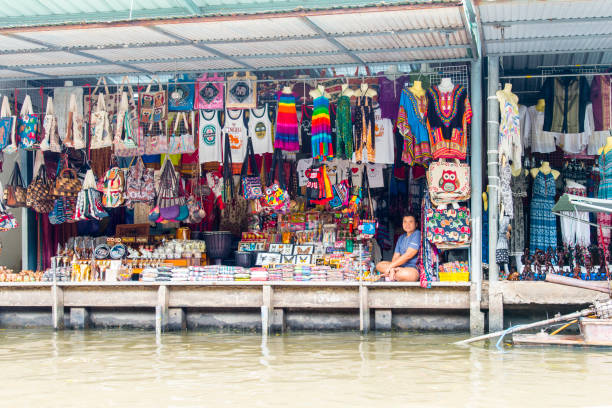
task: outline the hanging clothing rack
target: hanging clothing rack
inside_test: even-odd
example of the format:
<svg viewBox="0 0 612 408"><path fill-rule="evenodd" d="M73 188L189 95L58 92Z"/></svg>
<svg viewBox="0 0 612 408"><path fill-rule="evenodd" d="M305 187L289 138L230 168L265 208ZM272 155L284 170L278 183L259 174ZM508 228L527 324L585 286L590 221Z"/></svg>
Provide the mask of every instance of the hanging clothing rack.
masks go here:
<svg viewBox="0 0 612 408"><path fill-rule="evenodd" d="M304 83L304 85L310 82L317 82L328 81L336 79L346 80L353 79L362 79L387 77L389 76L384 74L369 75L321 77L275 79L258 79L251 81L257 83L281 83L292 82L296 84ZM423 72L417 71L389 75L398 78L405 75L416 75L429 76L434 75L447 74L451 71L453 67L444 67L444 70ZM63 86L56 86L26 87L14 87L0 88L0 93L4 91L12 91L16 89L22 91L35 90L37 91L41 89L45 90L49 90L57 88L63 88ZM118 84L108 84L107 88L117 88L121 86L146 86L150 85L154 86L158 82L134 82L136 83ZM90 86L95 89L95 82L94 84L72 85L78 87L80 86L84 88ZM182 82L179 83L189 85L198 83L196 81ZM174 83L168 82L161 83L162 86L167 86ZM104 88L103 83L98 88ZM91 77L95 79L100 77Z"/></svg>

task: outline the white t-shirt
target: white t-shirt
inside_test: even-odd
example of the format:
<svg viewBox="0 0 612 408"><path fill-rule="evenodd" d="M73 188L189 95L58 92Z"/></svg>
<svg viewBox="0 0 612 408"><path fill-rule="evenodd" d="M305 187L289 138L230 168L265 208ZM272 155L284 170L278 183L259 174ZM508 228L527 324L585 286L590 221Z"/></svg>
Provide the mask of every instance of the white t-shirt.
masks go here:
<svg viewBox="0 0 612 408"><path fill-rule="evenodd" d="M395 156L395 147L393 129L394 128L393 123L390 118L382 118L381 113L381 109L377 108L375 111L375 163L386 164L393 164Z"/></svg>
<svg viewBox="0 0 612 408"><path fill-rule="evenodd" d="M199 140L198 151L199 149L199 163L214 162L222 162L222 146L221 129L218 118L218 111L213 110L209 111L200 110L199 113L200 117L198 134Z"/></svg>
<svg viewBox="0 0 612 408"><path fill-rule="evenodd" d="M268 114L268 103L262 109L250 109L249 128L249 135L251 136L253 145L254 153L256 154L273 153L272 134L272 124Z"/></svg>
<svg viewBox="0 0 612 408"><path fill-rule="evenodd" d="M351 183L353 187L362 187L363 183L363 175L364 165L362 164L358 164L352 163L350 167L350 171Z"/></svg>
<svg viewBox="0 0 612 408"><path fill-rule="evenodd" d="M370 188L375 188L384 187L383 167L386 167L382 164L374 164L366 163L367 175Z"/></svg>
<svg viewBox="0 0 612 408"><path fill-rule="evenodd" d="M339 159L335 158L335 159L324 161L323 164L325 164L327 169L327 173L331 183L334 184L338 184L344 180L348 180L350 162L347 160Z"/></svg>
<svg viewBox="0 0 612 408"><path fill-rule="evenodd" d="M225 114L225 118L223 132L230 141L232 164L243 163L246 155L247 133L247 129L244 123L244 110L240 110L226 109Z"/></svg>
<svg viewBox="0 0 612 408"><path fill-rule="evenodd" d="M311 158L309 159L302 159L297 162L298 183L299 187L303 187L306 186L308 179L305 174L305 171L311 167L313 163L313 159Z"/></svg>

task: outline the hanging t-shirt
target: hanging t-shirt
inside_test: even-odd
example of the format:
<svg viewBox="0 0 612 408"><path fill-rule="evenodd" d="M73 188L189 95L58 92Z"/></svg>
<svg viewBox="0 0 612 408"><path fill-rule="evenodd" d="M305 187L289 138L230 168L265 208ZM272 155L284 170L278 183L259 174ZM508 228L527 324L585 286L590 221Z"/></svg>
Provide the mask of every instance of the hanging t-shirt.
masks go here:
<svg viewBox="0 0 612 408"><path fill-rule="evenodd" d="M225 121L223 129L223 133L229 138L231 151L232 163L235 164L243 163L246 153L247 132L247 128L244 123L244 110L240 110L226 109L225 114Z"/></svg>
<svg viewBox="0 0 612 408"><path fill-rule="evenodd" d="M381 108L379 107L375 109L375 144L376 148L375 153L375 163L386 164L393 164L395 155L395 143L393 129L394 128L392 120L387 118L382 118Z"/></svg>
<svg viewBox="0 0 612 408"><path fill-rule="evenodd" d="M338 184L344 180L348 180L350 163L348 160L336 159L328 160L323 162L326 166L328 176L332 184Z"/></svg>
<svg viewBox="0 0 612 408"><path fill-rule="evenodd" d="M222 146L221 129L218 116L218 111L214 110L204 111L206 110L200 110L199 127L199 143L198 147L199 153L199 163L214 162L222 162Z"/></svg>
<svg viewBox="0 0 612 408"><path fill-rule="evenodd" d="M384 181L383 172L384 164L373 164L367 163L366 165L368 181L370 188L377 188L384 187Z"/></svg>
<svg viewBox="0 0 612 408"><path fill-rule="evenodd" d="M273 153L272 136L272 123L269 117L268 108L268 103L262 109L250 109L249 128L249 135L251 136L253 145L254 153L256 154Z"/></svg>
<svg viewBox="0 0 612 408"><path fill-rule="evenodd" d="M305 173L307 169L311 167L313 163L313 158L308 158L310 159L302 159L297 162L297 166L298 182L299 187L303 187L307 185L308 178Z"/></svg>
<svg viewBox="0 0 612 408"><path fill-rule="evenodd" d="M363 183L363 176L364 166L363 164L359 164L351 163L350 167L350 171L351 183L353 187L362 187Z"/></svg>

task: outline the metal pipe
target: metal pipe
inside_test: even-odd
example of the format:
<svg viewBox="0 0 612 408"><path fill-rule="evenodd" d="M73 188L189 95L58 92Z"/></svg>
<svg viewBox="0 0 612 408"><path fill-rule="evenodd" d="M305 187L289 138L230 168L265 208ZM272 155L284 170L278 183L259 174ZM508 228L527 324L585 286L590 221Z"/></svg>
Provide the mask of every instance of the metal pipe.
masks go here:
<svg viewBox="0 0 612 408"><path fill-rule="evenodd" d="M610 72L579 72L581 73L559 74L546 74L524 75L512 75L502 76L498 79L532 79L562 77L569 77L592 76L601 76L610 75Z"/></svg>
<svg viewBox="0 0 612 408"><path fill-rule="evenodd" d="M481 66L482 60L480 59L471 63L471 98L473 115L471 125L471 144L470 148L471 152L471 181L472 191L470 207L471 207L472 225L471 264L471 281L477 283L477 293L478 303L481 299L482 273L482 174L482 147L483 143L482 132L482 119L483 115L482 98L482 89Z"/></svg>

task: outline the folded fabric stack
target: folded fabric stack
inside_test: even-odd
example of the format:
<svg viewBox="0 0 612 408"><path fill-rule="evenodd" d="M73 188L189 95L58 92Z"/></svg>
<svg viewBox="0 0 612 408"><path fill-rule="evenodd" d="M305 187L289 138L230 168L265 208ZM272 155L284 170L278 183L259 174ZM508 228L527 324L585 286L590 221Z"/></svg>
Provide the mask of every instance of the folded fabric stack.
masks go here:
<svg viewBox="0 0 612 408"><path fill-rule="evenodd" d="M296 265L294 269L293 275L293 279L296 281L310 281L311 279L311 268L310 266L302 265Z"/></svg>
<svg viewBox="0 0 612 408"><path fill-rule="evenodd" d="M311 281L327 281L328 279L327 275L330 268L329 266L315 266L311 267Z"/></svg>
<svg viewBox="0 0 612 408"><path fill-rule="evenodd" d="M282 268L279 268L276 267L268 269L268 280L271 281L282 281L283 279L283 273Z"/></svg>
<svg viewBox="0 0 612 408"><path fill-rule="evenodd" d="M156 268L146 268L144 269L143 269L140 275L140 280L144 282L155 282L158 274L158 272Z"/></svg>
<svg viewBox="0 0 612 408"><path fill-rule="evenodd" d="M239 268L242 270L239 270L235 271L234 276L234 280L237 281L250 281L251 279L251 275L249 271L249 269Z"/></svg>
<svg viewBox="0 0 612 408"><path fill-rule="evenodd" d="M214 281L218 280L219 268L217 265L210 265L208 266L198 266L190 267L190 280L192 280L192 276L194 281Z"/></svg>
<svg viewBox="0 0 612 408"><path fill-rule="evenodd" d="M261 268L260 267L256 268L251 268L250 271L250 280L253 281L267 281L269 276L268 272L265 268Z"/></svg>
<svg viewBox="0 0 612 408"><path fill-rule="evenodd" d="M168 282L172 280L172 268L168 267L158 267L157 270L157 274L156 281L159 282Z"/></svg>
<svg viewBox="0 0 612 408"><path fill-rule="evenodd" d="M227 266L220 265L219 267L218 265L218 275L217 280L220 281L234 281L234 275L237 274L242 274L244 270L245 269L241 267Z"/></svg>
<svg viewBox="0 0 612 408"><path fill-rule="evenodd" d="M294 271L294 265L284 265L282 268L282 280L285 281L293 281L294 279L293 275Z"/></svg>
<svg viewBox="0 0 612 408"><path fill-rule="evenodd" d="M189 268L180 267L178 268L173 268L172 271L172 276L171 281L176 282L181 282L186 281L188 280L189 272Z"/></svg>
<svg viewBox="0 0 612 408"><path fill-rule="evenodd" d="M343 273L341 269L332 269L330 268L327 272L327 280L330 281L342 281L344 278Z"/></svg>

